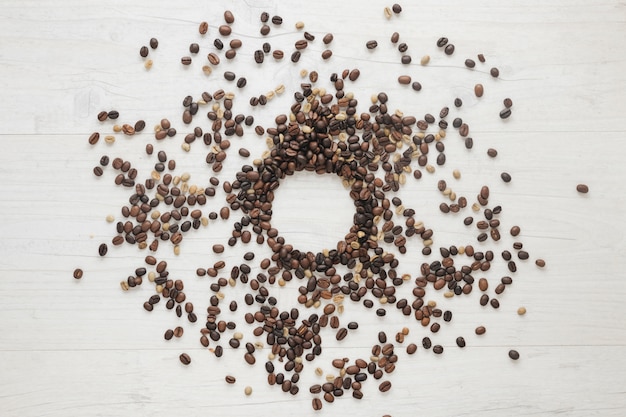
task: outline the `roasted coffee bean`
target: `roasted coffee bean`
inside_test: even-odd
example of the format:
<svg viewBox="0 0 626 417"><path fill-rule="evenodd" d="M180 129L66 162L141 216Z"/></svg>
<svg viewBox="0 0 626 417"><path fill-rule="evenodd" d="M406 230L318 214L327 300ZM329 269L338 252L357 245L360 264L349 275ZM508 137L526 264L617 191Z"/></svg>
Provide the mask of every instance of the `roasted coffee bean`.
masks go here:
<svg viewBox="0 0 626 417"><path fill-rule="evenodd" d="M218 30L221 36L228 36L231 34L232 30L230 26L228 25L222 25L220 26L219 26Z"/></svg>
<svg viewBox="0 0 626 417"><path fill-rule="evenodd" d="M280 25L284 22L283 21L282 17L275 15L276 16L272 16L271 21L271 22L276 25Z"/></svg>
<svg viewBox="0 0 626 417"><path fill-rule="evenodd" d="M464 338L462 337L457 337L456 342L457 346L462 348L466 346L466 343Z"/></svg>
<svg viewBox="0 0 626 417"><path fill-rule="evenodd" d="M580 193L581 193L585 194L589 192L589 187L585 184L579 184L576 186L576 190Z"/></svg>
<svg viewBox="0 0 626 417"><path fill-rule="evenodd" d="M490 69L490 74L492 77L497 78L499 75L499 69L494 67Z"/></svg>
<svg viewBox="0 0 626 417"><path fill-rule="evenodd" d="M188 56L186 56L181 58L181 63L184 65L190 65L192 62L192 58Z"/></svg>
<svg viewBox="0 0 626 417"><path fill-rule="evenodd" d="M410 55L403 55L401 58L401 63L405 65L407 65L411 63L412 59Z"/></svg>
<svg viewBox="0 0 626 417"><path fill-rule="evenodd" d="M201 22L198 29L200 34L203 35L207 33L209 27L207 22L206 21L202 21L204 22Z"/></svg>
<svg viewBox="0 0 626 417"><path fill-rule="evenodd" d="M478 335L482 335L486 333L486 328L484 326L480 326L475 329L475 333Z"/></svg>
<svg viewBox="0 0 626 417"><path fill-rule="evenodd" d="M437 40L437 46L439 47L443 47L447 45L448 43L448 38L444 37L442 37Z"/></svg>
<svg viewBox="0 0 626 417"><path fill-rule="evenodd" d="M518 352L515 350L511 350L508 352L508 356L513 360L518 360L520 356Z"/></svg>
<svg viewBox="0 0 626 417"><path fill-rule="evenodd" d="M263 24L260 30L261 35L265 36L269 34L271 30L271 29L267 24Z"/></svg>
<svg viewBox="0 0 626 417"><path fill-rule="evenodd" d="M149 50L147 46L142 46L140 49L140 56L144 58L148 56L149 52Z"/></svg>
<svg viewBox="0 0 626 417"><path fill-rule="evenodd" d="M79 268L76 268L73 273L73 277L76 279L81 279L83 276L83 270Z"/></svg>
<svg viewBox="0 0 626 417"><path fill-rule="evenodd" d="M455 98L454 103L455 107L459 108L460 107L462 106L462 100L459 98Z"/></svg>
<svg viewBox="0 0 626 417"><path fill-rule="evenodd" d="M179 358L182 364L187 365L188 365L191 363L191 359L189 355L185 353L184 353L180 355Z"/></svg>
<svg viewBox="0 0 626 417"><path fill-rule="evenodd" d="M301 52L297 50L293 52L291 56L291 60L293 63L297 63L300 59L301 55Z"/></svg>
<svg viewBox="0 0 626 417"><path fill-rule="evenodd" d="M505 98L503 101L505 108L509 108L512 107L513 104L511 99L509 98Z"/></svg>
<svg viewBox="0 0 626 417"><path fill-rule="evenodd" d="M469 68L474 68L476 64L474 63L476 62L471 59L466 59L465 62L465 66Z"/></svg>
<svg viewBox="0 0 626 417"><path fill-rule="evenodd" d="M392 386L391 382L389 381L383 381L379 386L379 391L384 392L386 392L390 390Z"/></svg>
<svg viewBox="0 0 626 417"><path fill-rule="evenodd" d="M512 113L510 108L506 108L501 111L500 111L499 115L501 119L505 119L509 117L510 117L511 113Z"/></svg>
<svg viewBox="0 0 626 417"><path fill-rule="evenodd" d="M507 172L502 172L501 174L501 178L505 183L509 183L511 180L512 179L510 174L506 173Z"/></svg>
<svg viewBox="0 0 626 417"><path fill-rule="evenodd" d="M151 38L149 42L151 48L153 49L157 49L158 47L158 40L155 38Z"/></svg>
<svg viewBox="0 0 626 417"><path fill-rule="evenodd" d="M260 64L263 63L264 59L264 52L261 50L256 50L254 53L254 58L256 63Z"/></svg>
<svg viewBox="0 0 626 417"><path fill-rule="evenodd" d="M496 157L498 153L496 149L490 148L487 151L488 156L492 158L494 158Z"/></svg>
<svg viewBox="0 0 626 417"><path fill-rule="evenodd" d="M108 251L108 248L106 244L105 243L101 243L103 244L100 244L98 251L101 257L106 255Z"/></svg>
<svg viewBox="0 0 626 417"><path fill-rule="evenodd" d="M274 50L272 54L273 58L277 60L282 60L284 56L284 55L283 51L279 50Z"/></svg>
<svg viewBox="0 0 626 417"><path fill-rule="evenodd" d="M420 91L422 89L422 85L418 82L416 81L412 83L412 89L416 91Z"/></svg>
<svg viewBox="0 0 626 417"><path fill-rule="evenodd" d="M452 55L454 52L455 48L453 44L447 44L444 49L445 54L448 55Z"/></svg>
<svg viewBox="0 0 626 417"><path fill-rule="evenodd" d="M398 83L403 85L407 85L411 83L411 77L407 75L403 75L398 77Z"/></svg>
<svg viewBox="0 0 626 417"><path fill-rule="evenodd" d="M476 84L474 87L474 92L477 98L478 97L482 97L484 93L484 88L482 84Z"/></svg>
<svg viewBox="0 0 626 417"><path fill-rule="evenodd" d="M426 349L430 349L432 345L430 338L426 337L425 336L422 340L422 346Z"/></svg>
<svg viewBox="0 0 626 417"><path fill-rule="evenodd" d="M317 411L322 409L323 404L322 401L318 398L314 398L312 401L312 405L313 409Z"/></svg>
<svg viewBox="0 0 626 417"><path fill-rule="evenodd" d="M433 352L436 354L442 354L444 350L443 346L439 345L435 345L434 347L433 345Z"/></svg>
<svg viewBox="0 0 626 417"><path fill-rule="evenodd" d="M371 40L366 43L366 48L370 50L371 50L375 49L378 45L377 41L373 40Z"/></svg>
<svg viewBox="0 0 626 417"><path fill-rule="evenodd" d="M225 71L223 75L224 75L224 77L227 81L231 81L235 80L236 76L236 75L234 72L230 71Z"/></svg>

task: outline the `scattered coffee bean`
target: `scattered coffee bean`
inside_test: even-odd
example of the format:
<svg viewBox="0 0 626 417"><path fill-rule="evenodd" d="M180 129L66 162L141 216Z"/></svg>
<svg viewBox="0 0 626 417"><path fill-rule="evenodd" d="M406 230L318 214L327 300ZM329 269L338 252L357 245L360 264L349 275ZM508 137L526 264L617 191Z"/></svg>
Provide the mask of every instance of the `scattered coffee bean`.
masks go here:
<svg viewBox="0 0 626 417"><path fill-rule="evenodd" d="M496 68L494 67L490 69L490 75L495 78L497 78L499 75L499 70Z"/></svg>
<svg viewBox="0 0 626 417"><path fill-rule="evenodd" d="M505 108L509 108L512 107L513 103L511 99L509 98L505 98L503 101Z"/></svg>
<svg viewBox="0 0 626 417"><path fill-rule="evenodd" d="M73 273L73 277L76 279L81 279L83 276L83 270L79 268L76 268Z"/></svg>
<svg viewBox="0 0 626 417"><path fill-rule="evenodd" d="M589 192L589 187L585 184L579 184L576 186L576 190L580 193L581 193L585 194Z"/></svg>
<svg viewBox="0 0 626 417"><path fill-rule="evenodd" d="M501 174L501 178L505 183L509 183L511 180L512 179L510 174L506 173L507 172L502 172Z"/></svg>
<svg viewBox="0 0 626 417"><path fill-rule="evenodd" d="M155 38L151 38L149 42L150 47L153 49L153 50L158 48L158 44L159 44L158 40Z"/></svg>
<svg viewBox="0 0 626 417"><path fill-rule="evenodd" d="M509 357L513 360L518 360L520 356L519 353L515 350L510 350L508 353Z"/></svg>
<svg viewBox="0 0 626 417"><path fill-rule="evenodd" d="M179 356L179 358L181 363L185 365L189 365L191 363L191 359L189 355L185 353L184 353Z"/></svg>
<svg viewBox="0 0 626 417"><path fill-rule="evenodd" d="M478 97L482 97L484 93L484 88L482 84L476 84L474 87L474 92L477 98Z"/></svg>
<svg viewBox="0 0 626 417"><path fill-rule="evenodd" d="M373 40L371 40L366 43L366 48L370 50L371 50L375 49L378 45L377 41Z"/></svg>
<svg viewBox="0 0 626 417"><path fill-rule="evenodd" d="M504 108L506 109L501 110L499 114L500 118L503 119L507 119L511 114L512 113L510 108Z"/></svg>
<svg viewBox="0 0 626 417"><path fill-rule="evenodd" d="M144 58L148 56L149 52L149 50L147 46L142 46L140 49L140 56Z"/></svg>
<svg viewBox="0 0 626 417"><path fill-rule="evenodd" d="M208 31L208 29L209 27L207 22L203 21L204 22L201 22L198 29L200 34L203 35L205 35Z"/></svg>

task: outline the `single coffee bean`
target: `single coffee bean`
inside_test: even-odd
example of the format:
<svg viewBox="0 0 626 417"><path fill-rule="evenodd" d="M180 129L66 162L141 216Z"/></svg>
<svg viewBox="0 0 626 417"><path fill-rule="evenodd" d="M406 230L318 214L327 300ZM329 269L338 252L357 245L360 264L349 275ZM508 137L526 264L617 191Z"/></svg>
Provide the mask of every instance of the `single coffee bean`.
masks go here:
<svg viewBox="0 0 626 417"><path fill-rule="evenodd" d="M106 255L108 251L108 246L104 243L100 244L98 251L101 257Z"/></svg>
<svg viewBox="0 0 626 417"><path fill-rule="evenodd" d="M401 63L405 65L407 65L411 63L412 59L410 55L403 55L401 58Z"/></svg>
<svg viewBox="0 0 626 417"><path fill-rule="evenodd" d="M256 63L260 64L263 63L264 59L264 52L261 50L256 50L254 53L254 58Z"/></svg>
<svg viewBox="0 0 626 417"><path fill-rule="evenodd" d="M498 154L497 150L492 148L489 148L487 151L487 155L492 158L495 158Z"/></svg>
<svg viewBox="0 0 626 417"><path fill-rule="evenodd" d="M439 345L435 345L434 347L433 345L433 352L436 354L442 354L444 350L443 346Z"/></svg>
<svg viewBox="0 0 626 417"><path fill-rule="evenodd" d="M225 57L230 60L234 59L236 55L236 51L234 49L230 49L225 53Z"/></svg>
<svg viewBox="0 0 626 417"><path fill-rule="evenodd" d="M108 118L113 119L117 119L119 116L119 112L115 110L112 110L108 112Z"/></svg>
<svg viewBox="0 0 626 417"><path fill-rule="evenodd" d="M480 326L475 329L475 333L478 335L482 335L486 333L486 328L484 326Z"/></svg>
<svg viewBox="0 0 626 417"><path fill-rule="evenodd" d="M438 39L436 44L437 44L438 47L443 47L447 45L448 43L448 38L444 37L442 37Z"/></svg>
<svg viewBox="0 0 626 417"><path fill-rule="evenodd" d="M411 355L415 353L417 350L417 345L413 343L412 343L408 345L406 349L407 353L407 354Z"/></svg>
<svg viewBox="0 0 626 417"><path fill-rule="evenodd" d="M396 14L400 14L402 11L402 7L398 4L393 4L392 9L392 11Z"/></svg>
<svg viewBox="0 0 626 417"><path fill-rule="evenodd" d="M189 47L189 49L190 53L195 54L196 54L199 52L200 48L198 44L196 43L191 43Z"/></svg>
<svg viewBox="0 0 626 417"><path fill-rule="evenodd" d="M83 276L83 270L79 268L76 268L73 273L73 277L76 279L81 279Z"/></svg>
<svg viewBox="0 0 626 417"><path fill-rule="evenodd" d="M453 44L447 44L445 47L444 51L446 55L452 55L454 52L455 48Z"/></svg>
<svg viewBox="0 0 626 417"><path fill-rule="evenodd" d="M300 50L306 49L308 45L308 42L304 39L300 39L295 42L295 49Z"/></svg>
<svg viewBox="0 0 626 417"><path fill-rule="evenodd" d="M228 375L225 377L225 381L229 384L234 384L236 382L236 378L234 376Z"/></svg>
<svg viewBox="0 0 626 417"><path fill-rule="evenodd" d="M501 111L500 111L499 115L501 119L507 119L511 114L512 113L510 108L506 108Z"/></svg>
<svg viewBox="0 0 626 417"><path fill-rule="evenodd" d="M503 101L504 106L507 108L508 108L512 107L513 103L511 99L509 98L505 98Z"/></svg>
<svg viewBox="0 0 626 417"><path fill-rule="evenodd" d="M465 66L469 68L474 68L476 64L474 63L476 62L471 59L466 59L465 62Z"/></svg>
<svg viewBox="0 0 626 417"><path fill-rule="evenodd" d="M430 349L432 345L430 338L426 337L425 336L422 340L422 344L425 349Z"/></svg>
<svg viewBox="0 0 626 417"><path fill-rule="evenodd" d="M272 54L273 58L277 60L282 60L284 56L284 55L283 51L279 50L274 50Z"/></svg>
<svg viewBox="0 0 626 417"><path fill-rule="evenodd" d="M218 30L221 36L228 36L231 34L232 30L230 26L228 25L222 25L220 26L219 26Z"/></svg>
<svg viewBox="0 0 626 417"><path fill-rule="evenodd" d="M235 19L233 14L231 11L227 10L224 13L224 19L226 23L230 24L234 23Z"/></svg>
<svg viewBox="0 0 626 417"><path fill-rule="evenodd" d="M187 365L188 365L191 363L191 359L189 355L185 353L184 353L180 355L179 358L182 364Z"/></svg>
<svg viewBox="0 0 626 417"><path fill-rule="evenodd" d="M333 40L334 38L333 34L329 33L327 33L322 39L323 43L326 45L330 44Z"/></svg>
<svg viewBox="0 0 626 417"><path fill-rule="evenodd" d="M378 45L377 41L375 40L371 40L366 43L366 48L370 50L371 50L375 49Z"/></svg>
<svg viewBox="0 0 626 417"><path fill-rule="evenodd" d="M400 36L398 32L394 32L391 37L390 39L391 43L396 44L399 40L399 36Z"/></svg>
<svg viewBox="0 0 626 417"><path fill-rule="evenodd" d="M153 49L157 49L158 47L158 40L155 38L151 38L149 42L151 48Z"/></svg>
<svg viewBox="0 0 626 417"><path fill-rule="evenodd" d="M266 12L262 12L260 16L260 21L263 23L265 23L269 21L269 14Z"/></svg>
<svg viewBox="0 0 626 417"><path fill-rule="evenodd" d="M497 78L499 75L499 69L494 67L490 69L490 74L492 77Z"/></svg>
<svg viewBox="0 0 626 417"><path fill-rule="evenodd" d="M224 77L227 81L232 81L236 78L236 74L234 72L230 71L227 71L223 73Z"/></svg>
<svg viewBox="0 0 626 417"><path fill-rule="evenodd" d="M379 391L384 392L386 392L390 390L392 386L391 382L389 381L383 381L379 386Z"/></svg>
<svg viewBox="0 0 626 417"><path fill-rule="evenodd" d="M328 50L324 50L321 55L322 59L327 60L332 56L332 51L327 49Z"/></svg>
<svg viewBox="0 0 626 417"><path fill-rule="evenodd" d="M317 411L322 409L323 404L322 401L318 398L314 398L312 401L312 405L313 409Z"/></svg>
<svg viewBox="0 0 626 417"><path fill-rule="evenodd" d="M417 81L413 82L411 86L414 91L420 91L422 89L422 85L418 82Z"/></svg>
<svg viewBox="0 0 626 417"><path fill-rule="evenodd" d="M501 178L505 183L509 183L511 180L512 179L510 174L506 173L507 172L502 172L501 174Z"/></svg>
<svg viewBox="0 0 626 417"><path fill-rule="evenodd" d="M518 360L520 356L519 353L515 350L510 350L508 353L509 357L513 360Z"/></svg>
<svg viewBox="0 0 626 417"><path fill-rule="evenodd" d="M478 97L482 97L484 93L484 88L482 84L476 84L474 87L474 92L477 98Z"/></svg>
<svg viewBox="0 0 626 417"><path fill-rule="evenodd" d="M297 50L293 52L291 56L291 60L293 63L297 63L300 59L301 55L301 52Z"/></svg>
<svg viewBox="0 0 626 417"><path fill-rule="evenodd" d="M544 260L542 259L537 259L535 262L535 263L537 266L542 268L545 267L546 264Z"/></svg>
<svg viewBox="0 0 626 417"><path fill-rule="evenodd" d="M402 75L398 77L398 83L403 85L407 85L411 83L411 77L408 75Z"/></svg>
<svg viewBox="0 0 626 417"><path fill-rule="evenodd" d="M140 49L140 56L144 58L148 56L149 52L149 50L147 46L142 46Z"/></svg>
<svg viewBox="0 0 626 417"><path fill-rule="evenodd" d="M199 28L199 32L201 35L205 35L208 31L209 26L207 22L205 21L204 21L200 23Z"/></svg>
<svg viewBox="0 0 626 417"><path fill-rule="evenodd" d="M466 343L464 338L462 337L457 337L456 342L457 346L462 348L466 346Z"/></svg>
<svg viewBox="0 0 626 417"><path fill-rule="evenodd" d="M93 172L95 176L99 176L98 177L103 175L103 171L102 167L98 166L96 166L93 168Z"/></svg>
<svg viewBox="0 0 626 417"><path fill-rule="evenodd" d="M360 70L358 69L354 69L349 72L348 77L350 81L355 81L359 78L360 74Z"/></svg>
<svg viewBox="0 0 626 417"><path fill-rule="evenodd" d="M181 63L184 65L190 65L192 62L192 58L188 56L186 56L181 58Z"/></svg>
<svg viewBox="0 0 626 417"><path fill-rule="evenodd" d="M146 124L144 120L139 120L135 123L134 128L135 132L140 132L145 129Z"/></svg>
<svg viewBox="0 0 626 417"><path fill-rule="evenodd" d="M462 106L462 100L459 98L455 98L454 103L455 107L459 108L460 107Z"/></svg>
<svg viewBox="0 0 626 417"><path fill-rule="evenodd" d="M581 193L585 194L589 192L589 187L585 184L579 184L576 186L576 190L580 193Z"/></svg>
<svg viewBox="0 0 626 417"><path fill-rule="evenodd" d="M224 247L223 245L219 244L214 244L212 248L213 252L219 254L219 253L223 253L225 248Z"/></svg>

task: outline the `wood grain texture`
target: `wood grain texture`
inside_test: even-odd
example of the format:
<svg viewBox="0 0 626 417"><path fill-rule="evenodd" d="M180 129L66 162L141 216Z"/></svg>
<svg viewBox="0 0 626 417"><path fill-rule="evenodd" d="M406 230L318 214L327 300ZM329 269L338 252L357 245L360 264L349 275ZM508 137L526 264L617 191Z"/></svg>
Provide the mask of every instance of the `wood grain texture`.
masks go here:
<svg viewBox="0 0 626 417"><path fill-rule="evenodd" d="M197 1L95 1L61 0L53 2L3 0L0 9L0 212L4 239L0 241L0 416L14 417L181 415L191 416L308 415L383 416L622 416L626 414L626 278L624 207L626 203L626 100L626 5L619 1L422 1L403 4L403 13L387 21L383 16L384 2ZM105 260L96 255L99 243L110 240L115 230L104 219L109 213L118 217L129 192L113 186L111 169L98 179L90 173L102 154L130 159L143 177L155 162L142 152L152 126L165 116L183 133L180 117L182 98L221 88L237 90L222 79L223 64L209 78L201 72L226 7L235 12L234 35L245 44L228 68L249 79L235 110L255 116L255 123L268 126L277 114L288 113L303 68L320 72L320 85L327 87L329 73L360 67L361 78L348 86L365 110L373 93L387 91L391 109L422 117L461 97L465 105L453 113L469 123L476 147L469 153L453 129L445 140L448 164L417 182L411 177L398 196L436 231L434 246L476 244L474 234L459 217L440 215L437 180L444 177L459 195L475 196L482 184L489 184L493 199L503 206L503 231L518 223L531 259L521 263L512 287L503 294L499 311L480 309L477 292L466 298L447 300L435 293L431 298L454 312L454 320L433 337L446 349L440 357L421 348L409 357L401 346L392 390L382 395L371 377L364 385L364 400L343 397L314 414L307 386L321 379L311 372L316 365L331 373L330 361L337 357L368 357L381 325L392 335L408 322L393 310L383 321L357 304L347 304L342 323L358 319L360 327L340 344L328 328L323 355L303 374L300 395L293 397L267 385L263 364L268 349L258 354L254 368L242 361L243 350L228 349L220 361L198 344L200 323L185 323L185 337L166 342L162 332L183 323L161 305L149 314L140 306L152 293L148 287L123 293L118 286L141 263L145 253L133 247L112 248ZM347 232L354 205L339 180L300 173L282 184L275 206L275 223L292 244L317 250L332 246ZM231 248L216 258L209 247L230 237L231 223L218 221L186 237L178 258L165 244L159 251L174 276L185 279L186 291L201 316L208 303L210 279L194 277L196 268L210 266L218 258L235 265L247 249L258 252L256 260L269 255L269 249L255 245ZM283 29L274 27L267 40L289 54L300 35L293 24L300 19L315 37L298 64L268 60L256 69L251 55L261 44L258 16L264 10L284 17ZM120 123L145 118L148 128L140 135L90 147L86 139L92 131L108 132L113 124L96 121L98 111L113 108L121 112ZM207 183L204 149L194 144L190 153L182 152L179 137L157 144L178 162L177 172L189 172L197 183ZM264 93L283 83L288 91L262 108L250 108L247 97ZM415 276L424 259L417 242L410 242L401 266ZM403 67L388 38L396 30L408 45L414 64ZM147 72L137 51L153 36L160 40L159 49L149 52L155 66ZM251 133L232 145L250 149L254 158L266 148L265 140ZM294 307L299 283L293 281L277 294L281 308ZM219 179L228 180L246 160L231 154ZM179 63L191 42L200 42L201 51L188 68ZM333 32L332 59L321 62L322 35ZM443 35L457 45L455 54L448 58L434 44ZM395 81L406 73L425 86L418 94ZM514 100L513 116L504 122L497 117L505 96ZM463 67L464 58L484 53L488 62L471 71ZM428 332L411 321L406 343L419 342ZM500 264L487 274L493 284L507 271ZM209 35L202 39L196 29L202 19L210 23ZM479 101L473 95L473 84L484 83L486 93ZM193 364L184 368L177 359L182 351L190 354ZM206 207L217 212L223 203L222 193ZM462 334L469 345L461 351L453 341ZM514 241L507 236L495 247L499 253ZM81 282L71 278L76 266L86 271ZM587 196L575 192L578 182L590 185ZM486 325L488 333L480 338L472 331L478 325ZM505 185L498 177L506 169L514 181ZM506 354L513 347L522 354L515 363ZM364 48L370 38L380 43L374 52ZM500 67L500 79L489 77L490 66ZM227 373L238 377L233 387L222 380ZM532 264L535 258L547 259L544 271ZM227 296L240 297L244 290L230 287ZM529 310L524 318L514 314L520 304ZM498 148L498 158L487 158L487 148ZM419 66L420 57L431 55L429 66ZM463 174L459 181L451 177L455 167ZM246 384L255 390L249 398L243 394Z"/></svg>

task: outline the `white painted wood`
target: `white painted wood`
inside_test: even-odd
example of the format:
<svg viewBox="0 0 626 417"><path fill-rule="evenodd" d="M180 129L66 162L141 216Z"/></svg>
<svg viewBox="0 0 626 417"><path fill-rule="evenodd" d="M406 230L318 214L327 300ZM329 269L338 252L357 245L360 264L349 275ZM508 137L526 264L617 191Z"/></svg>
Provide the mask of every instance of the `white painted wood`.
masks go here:
<svg viewBox="0 0 626 417"><path fill-rule="evenodd" d="M278 113L287 113L303 67L318 70L326 87L329 72L360 67L360 80L348 85L365 109L373 92L388 91L391 109L420 115L434 113L459 95L466 104L455 113L470 123L476 149L467 153L453 129L445 140L448 165L418 182L411 177L399 195L436 233L434 247L474 242L459 217L441 216L436 181L443 177L460 194L475 195L482 184L489 184L493 198L503 205L503 231L518 223L531 260L521 265L513 286L502 295L500 311L479 309L477 292L464 300L432 297L455 312L454 320L433 338L446 349L440 357L420 348L412 358L401 350L391 392L380 394L371 379L364 384L365 399L340 398L315 415L380 416L524 416L528 415L619 416L626 415L626 290L624 248L625 163L626 5L617 1L448 1L407 2L401 15L385 21L382 2L180 1L54 1L0 1L0 210L3 238L0 242L0 416L220 415L313 415L308 385L319 380L308 365L297 398L266 385L261 353L253 370L241 360L242 352L229 349L220 361L198 344L200 323L185 325L185 337L168 342L161 338L165 329L184 323L161 306L148 314L140 306L151 293L149 286L124 294L117 284L141 264L145 253L130 247L112 248L106 260L96 256L99 243L111 240L113 229L104 219L109 213L117 216L128 194L112 185L112 171L97 179L90 172L102 154L129 158L144 176L154 162L142 153L149 133L90 147L86 139L94 129L105 133L111 124L99 125L95 116L101 109L119 109L122 123L144 117L150 127L166 116L183 132L180 114L182 97L228 86L221 76L225 64L208 77L200 71L226 7L237 16L233 31L245 44L229 68L250 80L235 108L267 126ZM275 206L275 222L294 245L318 250L335 244L352 217L352 202L338 181L301 173L282 185ZM211 245L228 239L230 223L217 222L185 239L179 258L164 245L158 253L167 260L173 275L185 279L186 291L200 314L207 305L210 280L195 278L195 269L212 265ZM331 373L330 361L336 357L367 357L382 322L391 337L408 322L394 312L383 320L348 303L341 322L359 318L360 328L339 344L328 330L324 355L314 364ZM269 41L289 54L298 35L293 23L301 19L316 38L297 65L268 59L260 70L253 69L252 52L260 46L258 15L264 10L284 17L283 29L273 28ZM199 183L208 177L200 145L183 155L179 137L157 145L177 160L179 172L189 171ZM425 54L431 55L431 65L402 67L388 37L397 30L416 63ZM288 91L264 108L251 109L246 100L284 83ZM137 50L155 35L160 41L151 71L146 71ZM401 265L415 276L423 259L415 241ZM202 51L189 68L181 68L180 59L192 41L201 42ZM233 265L245 250L259 251L258 260L268 252L266 247L229 248L221 258ZM256 156L265 148L264 140L252 134L232 144L250 148ZM408 73L425 86L419 94L397 84L396 76ZM329 31L335 34L332 59L321 63L322 36ZM293 306L298 283L294 281L278 294L282 308ZM441 54L434 42L445 35L458 47L452 58ZM463 59L483 52L489 61L472 71L463 68ZM504 122L497 117L505 96L514 99L513 117ZM406 344L419 341L428 332L411 322ZM229 179L244 159L230 158L220 179ZM209 35L202 40L196 29L202 19L211 23ZM483 82L486 93L480 101L473 97L472 86ZM184 368L177 359L183 350L191 355L193 364ZM577 183L589 183L591 193L582 196L574 190ZM457 335L464 335L469 344L463 351L453 344ZM507 358L508 349L517 348L523 357L515 363ZM377 51L367 51L363 45L372 38L380 42ZM76 266L86 270L81 282L70 277ZM473 329L483 323L489 330L483 337L474 336ZM498 180L503 169L513 174L510 185ZM498 81L487 75L491 64L501 69ZM538 256L548 261L544 271L531 264ZM332 205L300 197L302 189ZM496 264L488 276L495 281L504 271ZM227 372L238 377L234 387L223 383ZM490 146L499 150L493 161L484 155ZM529 308L524 318L514 314L520 304ZM457 182L450 174L455 167L463 173ZM255 390L249 398L242 393L247 384ZM244 289L234 288L227 295L241 296ZM513 241L505 235L497 251ZM222 206L219 198L210 203L213 211ZM301 226L301 215L312 219Z"/></svg>

